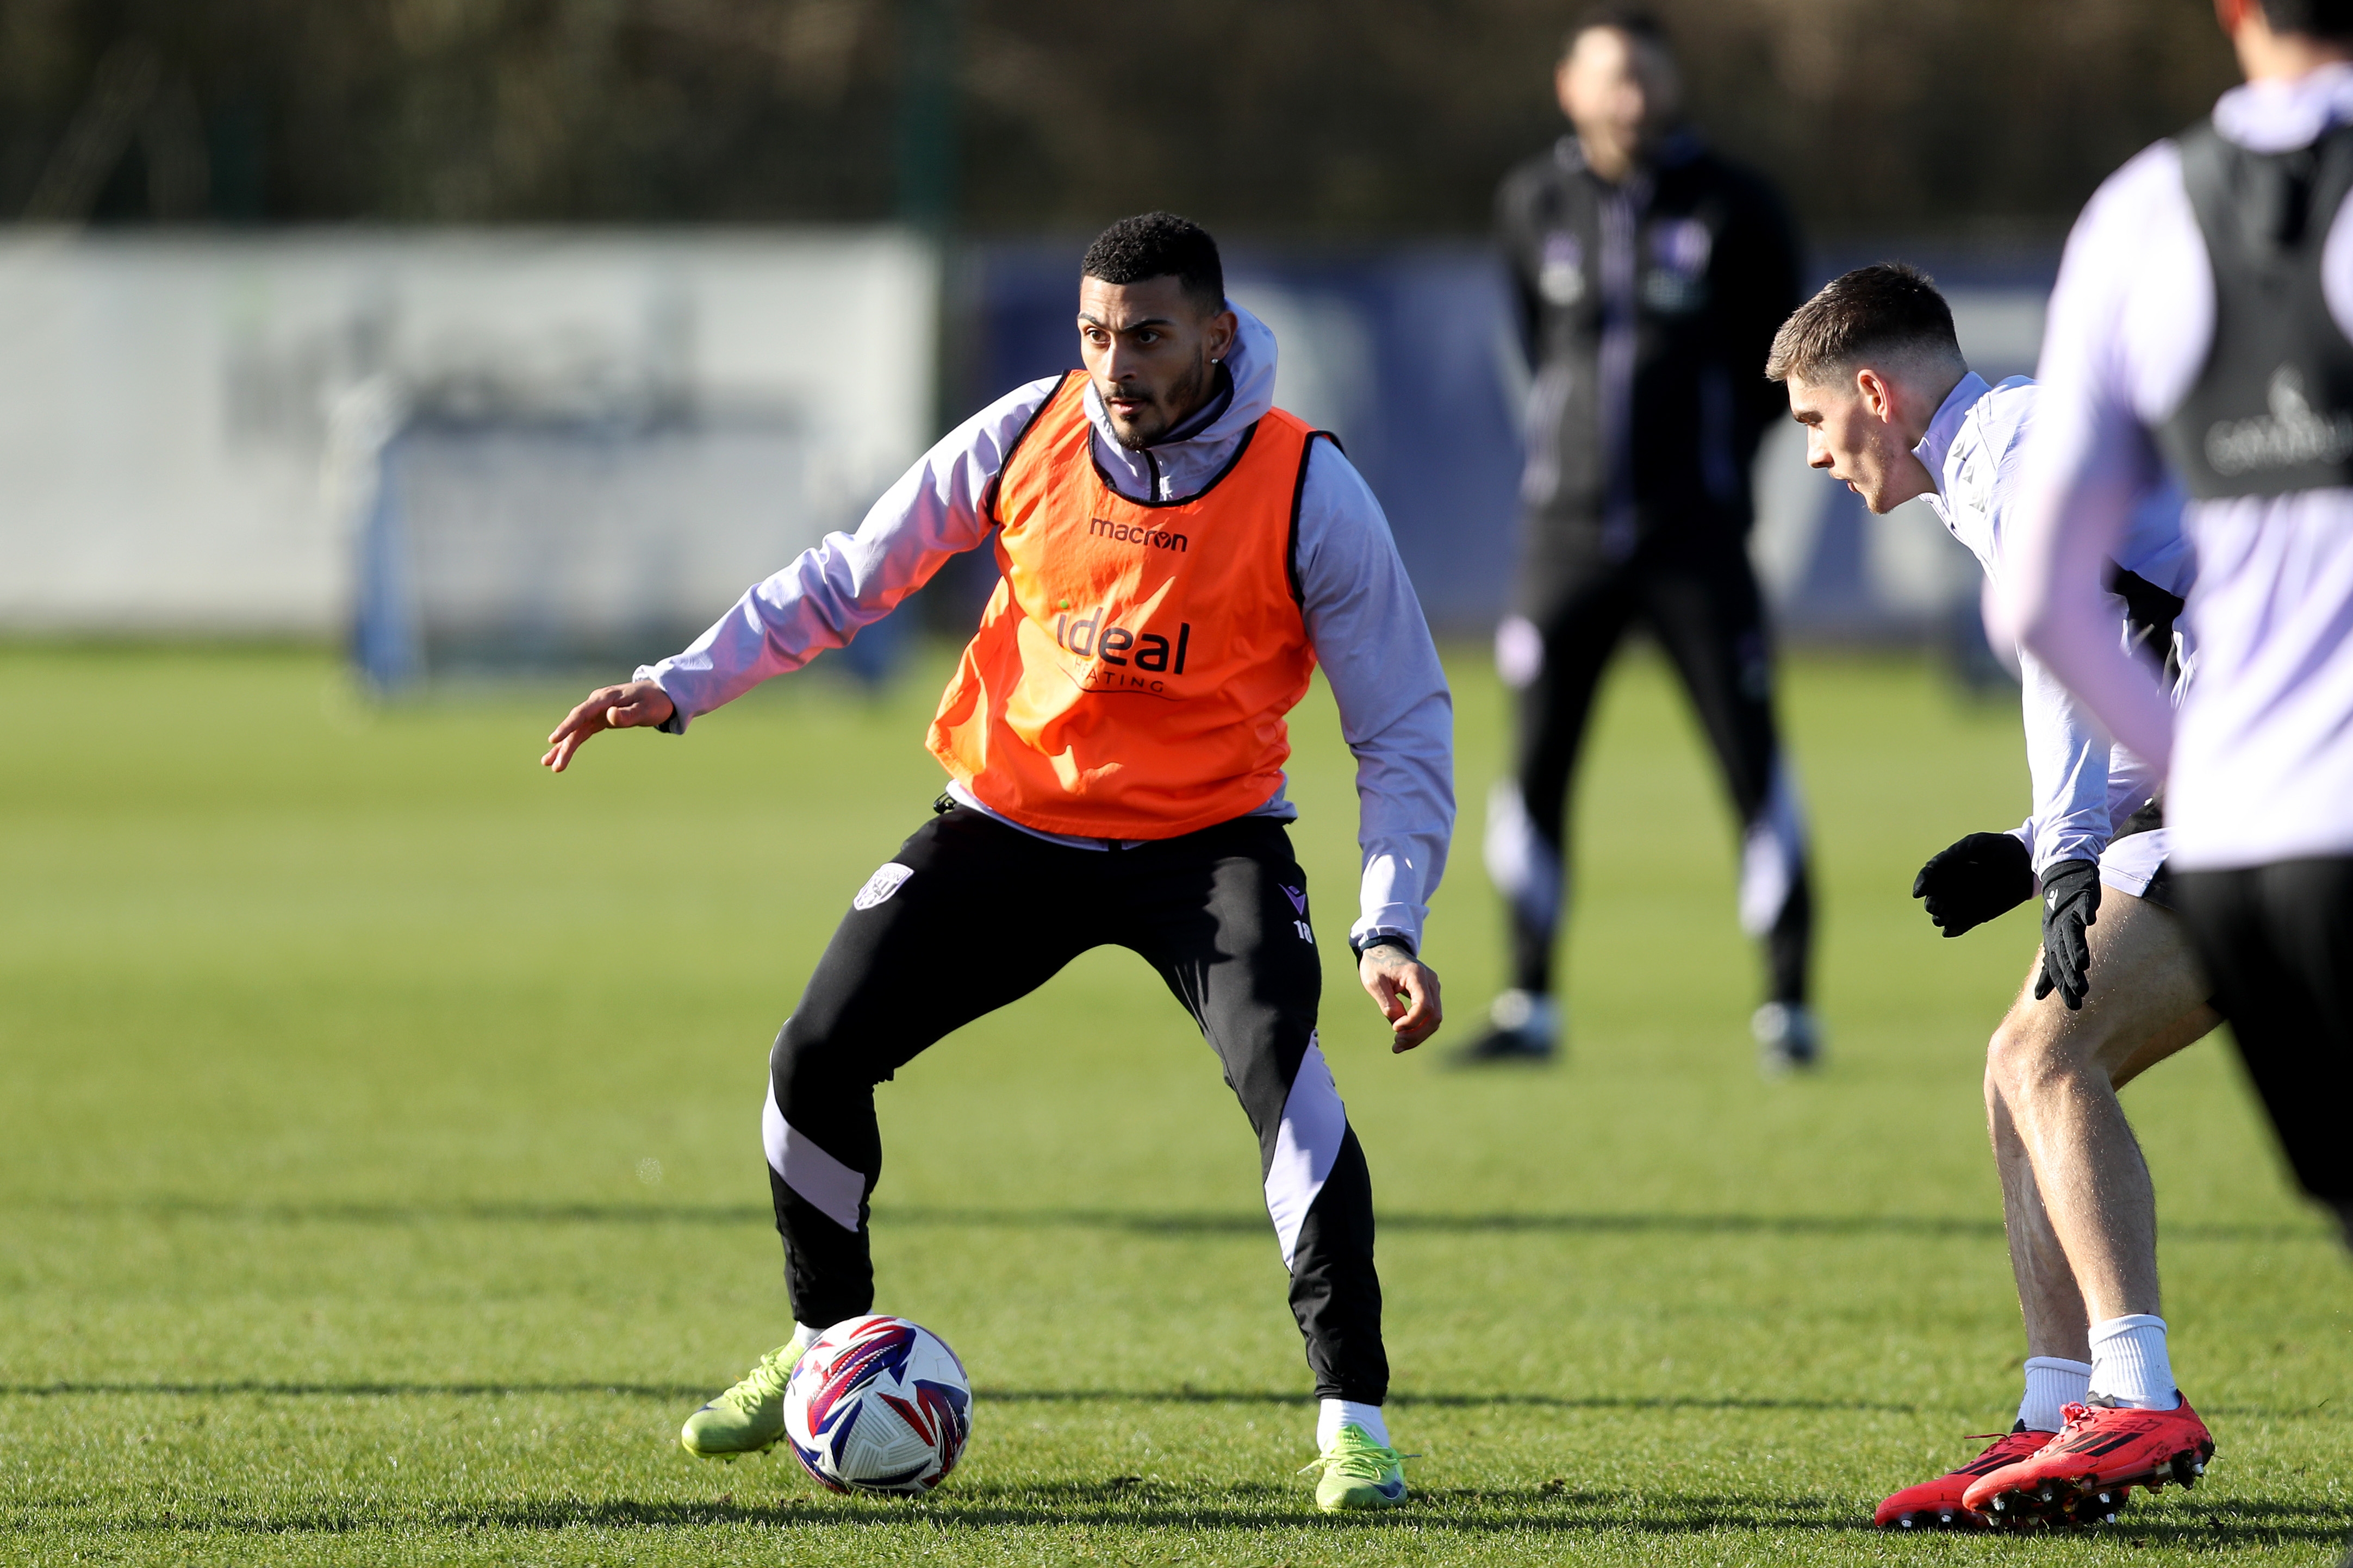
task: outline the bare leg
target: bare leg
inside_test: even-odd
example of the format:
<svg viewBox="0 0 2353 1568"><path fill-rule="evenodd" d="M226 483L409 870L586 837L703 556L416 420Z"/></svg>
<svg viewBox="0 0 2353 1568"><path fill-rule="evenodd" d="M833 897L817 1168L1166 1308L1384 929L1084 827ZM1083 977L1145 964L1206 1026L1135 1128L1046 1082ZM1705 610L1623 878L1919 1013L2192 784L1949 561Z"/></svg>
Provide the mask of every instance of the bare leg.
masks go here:
<svg viewBox="0 0 2353 1568"><path fill-rule="evenodd" d="M2106 888L2098 921L2090 930L2093 990L2082 1011L2070 1014L2055 994L2037 1003L2031 993L2040 957L1989 1045L1986 1079L1989 1131L2003 1187L2006 1226L2031 1354L2088 1362L2090 1321L2159 1310L2153 1187L2116 1092L2138 1074L2210 1032L2221 1018L2205 1002L2209 988L2177 917L2132 896Z"/></svg>
<svg viewBox="0 0 2353 1568"><path fill-rule="evenodd" d="M2089 1363L2088 1317L2075 1278L2046 1212L2023 1142L1989 1070L1987 1090L1989 1131L2002 1189L2005 1228L2031 1357L2051 1357Z"/></svg>

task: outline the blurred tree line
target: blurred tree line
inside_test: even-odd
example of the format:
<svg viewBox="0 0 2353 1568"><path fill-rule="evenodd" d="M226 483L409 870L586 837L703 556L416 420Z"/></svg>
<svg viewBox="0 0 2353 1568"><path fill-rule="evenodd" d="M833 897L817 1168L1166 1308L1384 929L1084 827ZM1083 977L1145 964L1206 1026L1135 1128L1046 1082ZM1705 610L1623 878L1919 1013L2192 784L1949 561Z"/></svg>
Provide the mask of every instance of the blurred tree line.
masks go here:
<svg viewBox="0 0 2353 1568"><path fill-rule="evenodd" d="M69 222L773 222L918 218L982 233L1084 228L1145 205L1181 209L1215 226L1273 237L1481 232L1501 172L1560 132L1548 75L1576 0L1206 0L1163 7L1022 0L7 0L0 4L0 216ZM1780 180L1815 232L2042 237L2057 234L2099 178L2137 148L2200 115L2235 74L2206 0L1660 0L1684 58L1695 120L1725 147Z"/></svg>

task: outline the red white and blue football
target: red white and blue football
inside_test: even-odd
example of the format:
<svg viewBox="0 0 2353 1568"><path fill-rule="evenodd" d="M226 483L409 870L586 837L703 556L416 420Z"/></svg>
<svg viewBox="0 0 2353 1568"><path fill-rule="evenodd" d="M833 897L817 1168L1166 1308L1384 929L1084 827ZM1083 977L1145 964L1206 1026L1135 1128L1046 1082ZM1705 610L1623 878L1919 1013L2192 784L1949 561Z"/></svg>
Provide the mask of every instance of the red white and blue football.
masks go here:
<svg viewBox="0 0 2353 1568"><path fill-rule="evenodd" d="M955 1468L970 1432L971 1395L968 1377L954 1352L934 1334L902 1318L870 1314L829 1327L802 1355L792 1373L784 1398L786 1439L808 1474L832 1491L921 1496L939 1485Z"/></svg>

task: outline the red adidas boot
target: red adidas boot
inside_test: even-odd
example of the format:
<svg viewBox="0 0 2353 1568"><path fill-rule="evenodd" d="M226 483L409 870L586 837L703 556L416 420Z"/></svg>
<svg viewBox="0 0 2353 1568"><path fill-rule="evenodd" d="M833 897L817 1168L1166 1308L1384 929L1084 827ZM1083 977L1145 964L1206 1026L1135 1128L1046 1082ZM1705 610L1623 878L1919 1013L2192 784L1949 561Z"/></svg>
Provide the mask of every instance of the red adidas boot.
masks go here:
<svg viewBox="0 0 2353 1568"><path fill-rule="evenodd" d="M1941 1528L1974 1529L1989 1527L1991 1521L1964 1507L1964 1495L1972 1481L2031 1457L2052 1440L2053 1434L2025 1429L2022 1426L1995 1438L1974 1460L1946 1475L1900 1490L1884 1500L1875 1510L1873 1524L1881 1529L1913 1530Z"/></svg>
<svg viewBox="0 0 2353 1568"><path fill-rule="evenodd" d="M2056 1523L2107 1511L2103 1496L2134 1485L2158 1490L2168 1480L2192 1486L2215 1452L2208 1428L2184 1399L2173 1410L2152 1410L2102 1405L2070 1404L2064 1407L2065 1426L2042 1450L2016 1463L1979 1477L1966 1489L1963 1506L2007 1525L2038 1519Z"/></svg>

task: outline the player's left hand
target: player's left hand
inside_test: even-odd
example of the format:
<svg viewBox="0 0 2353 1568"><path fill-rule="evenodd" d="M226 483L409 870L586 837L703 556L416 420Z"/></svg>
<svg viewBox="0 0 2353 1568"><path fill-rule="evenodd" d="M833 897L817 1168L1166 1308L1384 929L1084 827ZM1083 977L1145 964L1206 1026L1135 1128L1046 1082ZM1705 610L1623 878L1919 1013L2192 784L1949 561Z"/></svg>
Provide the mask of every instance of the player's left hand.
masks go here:
<svg viewBox="0 0 2353 1568"><path fill-rule="evenodd" d="M1435 973L1400 947L1384 943L1366 948L1359 960L1359 980L1393 1028L1393 1054L1410 1050L1429 1039L1440 1026L1442 1016L1439 980Z"/></svg>
<svg viewBox="0 0 2353 1568"><path fill-rule="evenodd" d="M2035 880L2029 852L2021 839L2009 833L1972 833L1927 860L1915 878L1911 896L1923 901L1929 918L1947 938L1957 937L2034 897Z"/></svg>
<svg viewBox="0 0 2353 1568"><path fill-rule="evenodd" d="M658 684L649 680L639 680L597 689L576 706L548 737L549 747L541 763L554 772L564 772L578 749L590 736L607 729L658 726L668 721L675 712L673 702Z"/></svg>
<svg viewBox="0 0 2353 1568"><path fill-rule="evenodd" d="M2086 929L2095 923L2101 887L2096 863L2086 858L2060 862L2042 872L2043 929L2043 960L2032 993L2038 1002L2056 989L2069 1011L2080 1010L2088 993L2089 952Z"/></svg>

